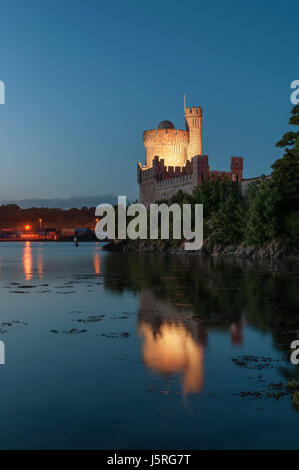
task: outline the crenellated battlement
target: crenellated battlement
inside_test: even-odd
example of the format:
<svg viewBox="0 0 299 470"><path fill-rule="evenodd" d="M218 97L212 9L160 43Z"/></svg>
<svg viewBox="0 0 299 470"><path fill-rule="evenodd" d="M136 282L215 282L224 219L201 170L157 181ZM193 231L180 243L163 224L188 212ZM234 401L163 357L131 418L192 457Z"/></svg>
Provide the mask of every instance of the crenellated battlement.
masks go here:
<svg viewBox="0 0 299 470"><path fill-rule="evenodd" d="M185 116L200 117L202 116L202 108L200 107L186 107L185 110Z"/></svg>
<svg viewBox="0 0 299 470"><path fill-rule="evenodd" d="M166 166L164 160L165 159L160 159L156 155L153 160L153 164L151 168L143 167L138 161L138 171L143 173L141 177L142 180L154 177L158 180L161 180L175 177L176 176L182 176L188 174L193 174L193 162L187 161L185 166L181 167L182 166L171 166L173 165Z"/></svg>
<svg viewBox="0 0 299 470"><path fill-rule="evenodd" d="M189 135L188 131L184 130L176 129L154 129L152 130L148 130L144 132L143 137L143 141L145 146L161 144L169 143L172 144L178 142L182 143L187 146L188 145Z"/></svg>
<svg viewBox="0 0 299 470"><path fill-rule="evenodd" d="M157 180L163 180L175 177L193 173L193 167L192 162L188 161L187 161L185 166L184 167L178 166L165 166L164 161L164 159L159 160L159 157L156 156L153 163L153 169L155 170L155 174L158 176Z"/></svg>
<svg viewBox="0 0 299 470"><path fill-rule="evenodd" d="M231 166L232 170L234 168L243 169L243 158L241 157L231 157Z"/></svg>

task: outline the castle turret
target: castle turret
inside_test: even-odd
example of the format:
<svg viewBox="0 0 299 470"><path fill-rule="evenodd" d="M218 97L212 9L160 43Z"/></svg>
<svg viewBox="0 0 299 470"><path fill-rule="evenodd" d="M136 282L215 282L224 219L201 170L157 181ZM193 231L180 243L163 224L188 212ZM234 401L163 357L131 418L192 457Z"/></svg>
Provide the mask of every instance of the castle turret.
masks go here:
<svg viewBox="0 0 299 470"><path fill-rule="evenodd" d="M158 129L150 130L144 132L143 140L146 151L146 167L148 168L152 167L154 157L159 155L159 158L164 160L166 166L185 166L187 159L188 133L187 131L175 129L174 125L169 121L163 121L159 124Z"/></svg>
<svg viewBox="0 0 299 470"><path fill-rule="evenodd" d="M193 156L202 155L202 109L199 107L185 107L185 113L186 129L189 133L189 143L188 147L187 156L188 160L191 160Z"/></svg>
<svg viewBox="0 0 299 470"><path fill-rule="evenodd" d="M243 177L243 158L241 157L231 157L231 167L232 181L241 181Z"/></svg>

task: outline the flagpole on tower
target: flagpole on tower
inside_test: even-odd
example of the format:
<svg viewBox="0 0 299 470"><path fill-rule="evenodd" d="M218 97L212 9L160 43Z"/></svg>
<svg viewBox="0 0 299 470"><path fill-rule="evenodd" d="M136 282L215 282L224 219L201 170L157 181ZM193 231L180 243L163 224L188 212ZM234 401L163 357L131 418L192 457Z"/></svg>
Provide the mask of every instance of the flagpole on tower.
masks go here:
<svg viewBox="0 0 299 470"><path fill-rule="evenodd" d="M184 94L184 112L186 108L186 94Z"/></svg>

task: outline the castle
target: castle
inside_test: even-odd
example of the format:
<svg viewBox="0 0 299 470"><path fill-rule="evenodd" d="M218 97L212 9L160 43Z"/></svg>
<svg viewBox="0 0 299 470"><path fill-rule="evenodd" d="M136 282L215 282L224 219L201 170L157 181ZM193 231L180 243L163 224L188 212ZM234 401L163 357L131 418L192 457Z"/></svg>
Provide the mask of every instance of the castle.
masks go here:
<svg viewBox="0 0 299 470"><path fill-rule="evenodd" d="M191 194L194 188L207 179L222 178L227 178L231 181L241 182L243 178L243 157L231 157L230 172L220 171L210 171L208 155L202 155L202 109L198 107L185 107L185 116L186 130L175 129L171 121L163 121L159 124L157 129L144 131L143 140L146 151L146 165L137 164L137 172L139 187L139 202L146 206L158 200L168 199L180 190Z"/></svg>

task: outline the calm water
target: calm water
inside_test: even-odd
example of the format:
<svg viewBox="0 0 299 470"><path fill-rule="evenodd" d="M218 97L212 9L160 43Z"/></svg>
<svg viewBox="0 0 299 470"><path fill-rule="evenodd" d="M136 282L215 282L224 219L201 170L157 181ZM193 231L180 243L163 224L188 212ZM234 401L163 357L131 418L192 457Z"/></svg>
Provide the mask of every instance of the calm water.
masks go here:
<svg viewBox="0 0 299 470"><path fill-rule="evenodd" d="M144 255L102 252L100 244L81 244L78 248L66 243L27 243L0 243L0 280L1 302L0 337L6 347L6 364L0 366L0 448L137 449L190 449L299 448L299 413L293 408L290 396L274 399L271 393L279 382L285 383L299 372L290 362L290 342L295 339L299 330L299 265L256 266L229 260L211 258L207 260L186 256Z"/></svg>

